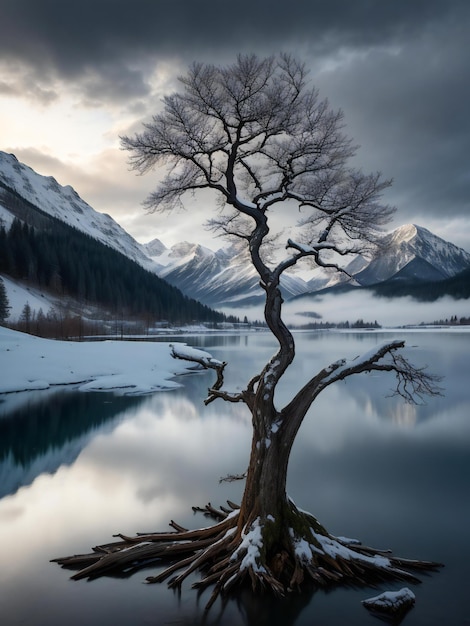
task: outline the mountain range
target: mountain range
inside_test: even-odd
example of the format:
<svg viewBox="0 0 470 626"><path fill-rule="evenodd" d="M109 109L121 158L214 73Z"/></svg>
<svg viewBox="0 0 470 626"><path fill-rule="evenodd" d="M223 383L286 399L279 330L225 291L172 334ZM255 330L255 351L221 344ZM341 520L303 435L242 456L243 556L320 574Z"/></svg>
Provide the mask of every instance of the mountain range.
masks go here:
<svg viewBox="0 0 470 626"><path fill-rule="evenodd" d="M79 231L100 244L119 252L137 265L178 289L186 296L214 309L239 307L261 303L263 296L258 277L248 258L248 253L242 242L233 243L214 251L196 243L182 242L168 248L157 238L146 244L139 243L108 215L96 211L89 205L69 186L62 186L53 178L40 175L26 165L19 162L14 155L0 152L0 225L8 230L16 217L32 226L45 214ZM358 257L345 267L347 274L328 273L320 269L313 270L307 275L285 274L281 286L285 300L307 296L326 289L335 289L342 286L375 288L386 285L397 292L404 284L409 291L413 285L426 292L426 285L444 284L470 268L470 253L438 237L422 226L407 224L384 236L376 255L370 259Z"/></svg>
<svg viewBox="0 0 470 626"><path fill-rule="evenodd" d="M407 224L384 236L376 255L370 261L358 256L344 268L347 273L327 272L321 269L313 270L308 280L294 275L284 275L281 284L285 300L315 294L320 290L333 289L343 285L368 287L398 282L402 285L422 285L443 281L454 277L470 267L470 254L451 243L445 241L423 227L412 224ZM146 253L161 267L158 271L160 276L192 297L212 307L233 307L262 303L263 293L258 285L259 278L249 261L247 249L237 243L215 252L195 243L179 243L168 249L158 240L154 240L145 245Z"/></svg>
<svg viewBox="0 0 470 626"><path fill-rule="evenodd" d="M181 242L168 249L158 240L154 240L145 245L146 251L159 267L158 272L159 276L179 288L189 296L215 308L248 306L262 302L264 293L259 286L259 276L250 261L248 251L243 242L234 243L215 252L196 243ZM281 280L284 298L288 300L307 291L308 287L305 281L294 276L284 275Z"/></svg>

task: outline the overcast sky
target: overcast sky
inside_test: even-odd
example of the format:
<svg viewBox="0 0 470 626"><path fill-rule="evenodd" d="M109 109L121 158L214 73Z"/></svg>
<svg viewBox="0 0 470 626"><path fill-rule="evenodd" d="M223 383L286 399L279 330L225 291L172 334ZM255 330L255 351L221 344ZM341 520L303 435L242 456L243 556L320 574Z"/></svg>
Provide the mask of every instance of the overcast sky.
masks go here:
<svg viewBox="0 0 470 626"><path fill-rule="evenodd" d="M216 249L221 243L199 227L208 216L208 204L194 203L186 213L173 215L147 215L140 204L156 183L151 173L141 178L127 168L127 154L119 149L119 135L133 133L159 109L161 97L177 88L177 78L192 61L231 63L238 53L256 53L262 56L282 51L294 53L311 67L311 79L333 106L344 110L348 132L361 147L357 159L366 172L380 170L395 181L385 200L398 207L393 226L414 222L470 251L470 3L466 0L298 0L294 2L240 0L234 3L210 0L82 0L73 3L62 0L0 0L0 149L14 154L41 174L52 175L63 185L71 184L91 206L112 216L141 243L158 236L167 246L182 240L201 241Z"/></svg>

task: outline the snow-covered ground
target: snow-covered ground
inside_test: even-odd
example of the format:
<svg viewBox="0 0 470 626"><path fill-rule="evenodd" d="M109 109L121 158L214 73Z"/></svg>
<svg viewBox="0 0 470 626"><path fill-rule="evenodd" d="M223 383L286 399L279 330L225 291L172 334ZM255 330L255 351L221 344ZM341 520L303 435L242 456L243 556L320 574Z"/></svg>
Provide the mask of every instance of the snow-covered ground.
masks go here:
<svg viewBox="0 0 470 626"><path fill-rule="evenodd" d="M194 368L194 363L173 359L169 343L126 341L71 342L45 339L0 327L0 393L45 389L55 385L73 385L82 390L111 390L124 394L140 394L180 387L173 377ZM208 353L179 343L174 344L179 354L186 353L204 358L211 358Z"/></svg>
<svg viewBox="0 0 470 626"><path fill-rule="evenodd" d="M8 302L10 308L7 320L12 321L18 320L26 303L28 303L33 311L37 314L41 310L46 315L50 309L56 307L60 303L59 298L48 297L38 289L31 286L28 287L16 281L5 275L0 278L2 278L5 286Z"/></svg>

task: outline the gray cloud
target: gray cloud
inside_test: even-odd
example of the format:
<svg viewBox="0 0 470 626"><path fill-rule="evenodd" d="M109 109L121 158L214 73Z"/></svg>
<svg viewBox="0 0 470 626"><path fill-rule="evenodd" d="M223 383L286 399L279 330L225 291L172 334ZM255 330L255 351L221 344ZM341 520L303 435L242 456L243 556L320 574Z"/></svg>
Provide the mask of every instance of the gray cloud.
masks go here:
<svg viewBox="0 0 470 626"><path fill-rule="evenodd" d="M145 78L144 74L140 71L123 66L118 67L114 64L106 64L88 70L82 80L82 89L84 100L84 104L88 106L99 106L101 101L120 101L133 100L137 98L141 98L149 95L151 90Z"/></svg>
<svg viewBox="0 0 470 626"><path fill-rule="evenodd" d="M397 222L435 220L469 216L470 178L468 159L470 152L469 89L470 50L467 43L470 29L470 4L465 0L397 0L388 3L371 0L301 0L287 5L276 0L241 0L230 10L213 0L180 0L177 4L146 0L83 0L79 3L65 3L61 0L2 0L0 27L0 63L9 68L8 79L0 78L0 95L19 94L46 104L57 98L61 84L75 91L83 107L119 106L135 119L132 127L156 108L161 90L171 86L171 80L156 90L151 78L157 64L168 63L180 68L194 60L225 63L232 61L236 53L254 51L261 55L287 50L301 56L312 69L311 75L324 97L345 111L347 130L361 146L357 160L365 169L380 170L396 181L386 200L398 206ZM95 207L108 210L107 205Z"/></svg>
<svg viewBox="0 0 470 626"><path fill-rule="evenodd" d="M469 192L468 155L470 151L470 135L466 130L468 123L468 104L470 100L470 85L467 79L469 56L466 51L467 29L456 23L450 32L447 24L438 24L423 30L420 37L402 43L394 49L372 50L362 58L358 58L349 65L345 64L319 79L324 85L324 91L345 110L348 127L363 146L359 159L368 167L375 167L394 177L396 183L392 193L402 210L425 215L438 215L447 210L458 215L467 215L469 208Z"/></svg>
<svg viewBox="0 0 470 626"><path fill-rule="evenodd" d="M177 3L164 3L149 0L83 0L79 3L65 3L60 0L3 0L0 27L0 52L4 58L17 58L37 69L54 67L63 77L78 77L90 67L105 69L114 63L119 66L146 56L179 55L186 59L211 55L215 49L221 55L248 49L277 50L285 46L306 44L317 53L329 54L340 46L358 48L411 39L436 24L450 21L467 9L467 3L459 0L444 3L439 0L398 0L392 3L378 3L371 0L356 0L353 4L347 0L300 0L289 5L273 0L239 0L234 10L227 12L223 6L213 0L181 0Z"/></svg>

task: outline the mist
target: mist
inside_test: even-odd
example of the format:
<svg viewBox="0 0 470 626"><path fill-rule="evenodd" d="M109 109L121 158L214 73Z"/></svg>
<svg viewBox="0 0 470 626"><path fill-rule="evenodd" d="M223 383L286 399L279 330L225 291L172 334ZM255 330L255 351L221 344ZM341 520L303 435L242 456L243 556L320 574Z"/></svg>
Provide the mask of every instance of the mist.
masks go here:
<svg viewBox="0 0 470 626"><path fill-rule="evenodd" d="M346 321L353 323L360 319L366 322L376 322L383 327L392 327L424 324L449 319L454 315L458 318L470 316L470 306L467 300L456 300L449 297L444 297L434 302L419 302L409 297L393 298L377 297L364 291L359 293L351 292L344 294L315 296L311 298L302 298L285 303L283 309L283 318L289 326L297 326L311 323L316 321L321 322L341 323ZM249 321L263 320L263 305L253 307L223 308L224 313L238 316L242 321L246 315Z"/></svg>

